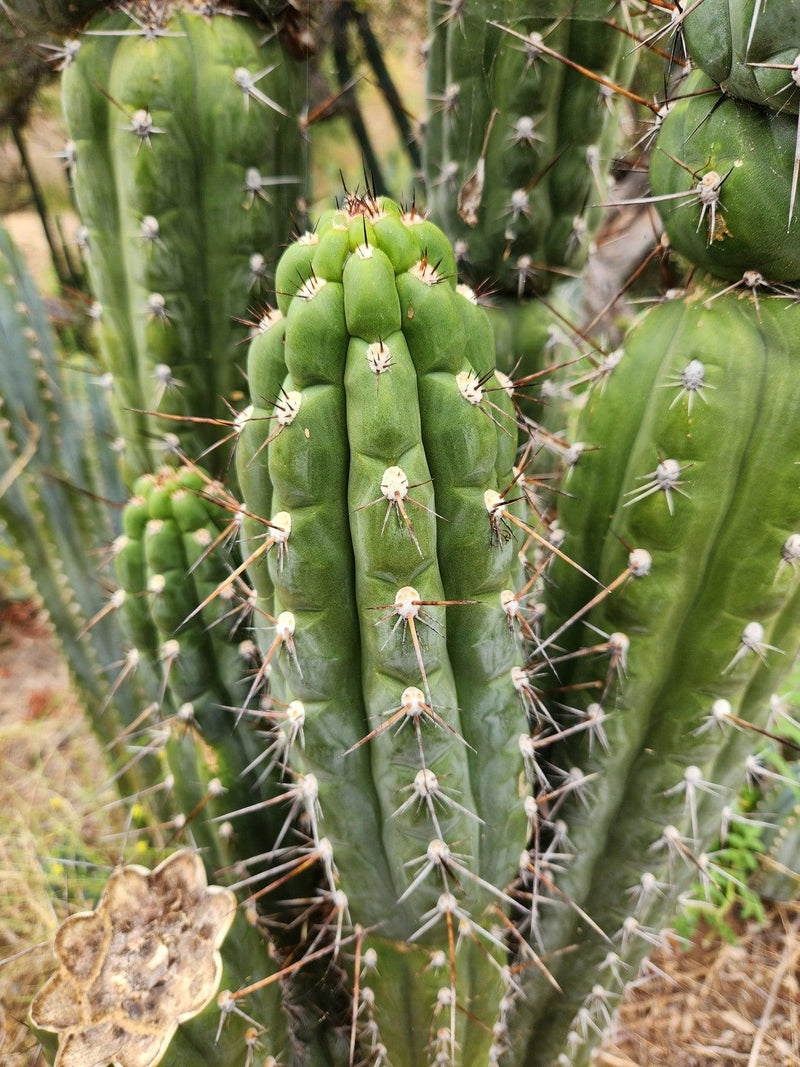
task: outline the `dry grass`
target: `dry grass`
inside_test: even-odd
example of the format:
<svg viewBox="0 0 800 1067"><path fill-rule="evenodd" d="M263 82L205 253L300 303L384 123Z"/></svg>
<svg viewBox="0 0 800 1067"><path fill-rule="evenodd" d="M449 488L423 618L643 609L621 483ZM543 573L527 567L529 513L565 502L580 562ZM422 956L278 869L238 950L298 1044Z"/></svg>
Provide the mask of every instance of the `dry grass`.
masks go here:
<svg viewBox="0 0 800 1067"><path fill-rule="evenodd" d="M53 966L49 945L56 926L68 912L84 906L73 863L86 862L80 877L99 863L108 868L114 859L99 839L111 821L89 813L100 804L93 795L104 758L93 738L87 732L79 705L69 690L67 673L53 639L34 606L13 601L0 606L0 960L7 961L0 968L0 1063L5 1067L26 1067L37 1062L36 1045L23 1023L30 998Z"/></svg>
<svg viewBox="0 0 800 1067"><path fill-rule="evenodd" d="M689 951L657 955L652 962L659 970L629 993L618 1018L613 1039L608 1041L596 1059L597 1067L800 1067L800 904L774 906L764 927L741 927L737 944L699 938Z"/></svg>

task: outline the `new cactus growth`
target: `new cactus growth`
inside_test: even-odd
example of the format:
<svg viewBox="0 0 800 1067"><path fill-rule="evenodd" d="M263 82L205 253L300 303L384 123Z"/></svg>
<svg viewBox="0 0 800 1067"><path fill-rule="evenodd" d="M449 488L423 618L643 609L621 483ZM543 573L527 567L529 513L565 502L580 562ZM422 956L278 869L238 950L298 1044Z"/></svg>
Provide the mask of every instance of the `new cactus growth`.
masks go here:
<svg viewBox="0 0 800 1067"><path fill-rule="evenodd" d="M69 170L84 228L103 359L113 379L116 410L125 443L129 480L163 462L160 440L169 432L180 440L184 453L195 457L219 437L214 419L227 419L243 393L237 345L247 336L241 322L262 299L302 185L302 145L295 130L303 86L301 67L282 52L276 39L260 45L266 30L245 18L219 13L210 18L179 5L100 13L82 36L63 73L63 101L70 145ZM157 418L147 412L188 417L178 422Z"/></svg>

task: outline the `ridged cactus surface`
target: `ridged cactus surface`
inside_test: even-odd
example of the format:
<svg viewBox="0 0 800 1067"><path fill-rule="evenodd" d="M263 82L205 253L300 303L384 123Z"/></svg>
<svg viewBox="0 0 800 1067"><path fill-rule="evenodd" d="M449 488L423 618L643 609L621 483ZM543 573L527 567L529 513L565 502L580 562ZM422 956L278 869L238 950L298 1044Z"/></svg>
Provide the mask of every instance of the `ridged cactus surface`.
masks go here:
<svg viewBox="0 0 800 1067"><path fill-rule="evenodd" d="M796 303L708 291L649 310L630 331L617 369L590 396L577 430L583 441L605 447L580 459L559 510L568 548L614 595L600 592L574 571L558 563L552 574L550 634L536 657L537 671L546 672L549 659L563 689L575 691L576 716L593 724L549 748L548 755L561 770L580 768L581 787L557 804L569 860L556 882L561 893L587 912L600 929L591 932L579 912L562 907L541 911L541 939L546 948L581 938L581 949L552 967L565 995L553 993L538 978L526 1020L532 1028L522 1063L549 1064L563 1051L565 1020L573 1014L570 1062L587 1064L595 1029L675 914L678 898L698 879L714 883L714 844L747 776L758 774L757 752L770 711L770 696L782 683L799 651L800 616L796 540L800 517L796 472L798 445L791 415L800 400L794 357L800 329ZM543 830L543 842L555 851L552 827ZM570 616L583 621L563 631Z"/></svg>
<svg viewBox="0 0 800 1067"><path fill-rule="evenodd" d="M511 0L485 0L465 5L449 19L441 17L440 4L431 4L431 35L428 71L428 116L425 132L425 173L429 207L455 245L467 280L474 285L486 282L514 294L547 290L560 275L580 268L588 256L592 239L603 217L619 113L610 85L630 78L637 56L622 31L626 14L613 4L597 3L579 9L567 2L548 10Z"/></svg>
<svg viewBox="0 0 800 1067"><path fill-rule="evenodd" d="M244 554L263 557L251 566L259 592L257 625L263 650L274 650L271 686L277 700L304 708L303 740L286 751L291 781L315 848L325 847L328 888L343 920L370 931L363 951L377 950L375 1011L378 1029L393 1064L419 1064L430 1055L431 1026L444 1028L444 1052L455 1042L464 1063L486 1063L491 1024L505 989L501 974L478 964L485 955L499 959L501 944L487 909L505 906L504 890L514 876L525 833L517 736L526 718L511 674L519 656L503 605L502 592L514 586L517 565L510 525L501 519L501 495L511 486L516 431L511 404L495 374L491 329L470 293L456 286L451 252L441 232L418 216L370 196L348 196L344 209L324 216L315 231L288 249L278 270L282 309L250 358L251 420L238 445L247 512L259 516L261 532L248 538ZM463 944L455 964L434 965L458 931ZM399 1004L389 987L408 987L414 975L421 988ZM259 572L268 567L273 596Z"/></svg>
<svg viewBox="0 0 800 1067"><path fill-rule="evenodd" d="M798 113L798 89L800 42L800 7L792 0L771 4L761 0L703 0L682 18L684 41L694 63L732 96L791 114Z"/></svg>
<svg viewBox="0 0 800 1067"><path fill-rule="evenodd" d="M129 478L154 469L163 459L162 439L168 432L178 437L186 454L196 456L217 438L217 428L200 420L225 419L243 394L239 343L247 337L242 321L263 298L302 186L303 154L296 123L303 89L302 68L283 53L276 38L262 44L269 31L244 17L219 13L210 18L176 4L157 11L146 7L102 12L92 21L63 74L63 97L68 136L68 165L83 226L103 358L112 377ZM140 412L187 416L188 421L166 421Z"/></svg>
<svg viewBox="0 0 800 1067"><path fill-rule="evenodd" d="M797 118L790 114L756 106L723 94L703 73L695 72L682 82L678 99L670 106L660 128L650 162L651 188L672 245L687 259L719 277L737 281L746 273L769 283L787 283L800 279L800 220L795 209L797 172L795 157Z"/></svg>

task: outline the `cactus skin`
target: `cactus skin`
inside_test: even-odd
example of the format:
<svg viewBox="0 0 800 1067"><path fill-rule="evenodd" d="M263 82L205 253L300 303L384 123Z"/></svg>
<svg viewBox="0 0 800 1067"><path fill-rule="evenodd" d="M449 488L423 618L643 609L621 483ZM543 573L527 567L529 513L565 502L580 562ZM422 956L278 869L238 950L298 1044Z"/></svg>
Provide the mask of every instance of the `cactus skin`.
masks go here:
<svg viewBox="0 0 800 1067"><path fill-rule="evenodd" d="M772 694L781 685L797 653L800 595L795 567L786 557L786 542L800 525L795 466L797 446L792 413L800 399L794 356L800 334L798 307L788 300L754 302L729 294L704 303L711 293L702 291L692 299L672 301L651 310L629 331L624 357L603 388L590 395L578 429L582 439L605 447L580 461L559 512L570 551L607 586L625 570L628 546L651 553L652 569L600 603L586 619L603 634L622 632L631 636L627 664L605 703L608 752L595 739L567 741L553 755L556 765L596 775L584 800L567 801L558 811L566 824L572 857L557 885L612 938L631 914L653 933L672 923L678 897L698 875L686 852L655 847L666 826L677 827L689 855L703 857L719 837L723 805L731 803L744 780L744 757L761 747L761 738L722 720L717 727L709 720L716 700L729 700L734 716L764 726ZM613 950L629 965L624 978L632 977L650 946L635 934L611 944L583 928L581 950L553 967L565 996L542 995L520 1021L528 1027L519 1063L544 1066L564 1051L565 1029L587 1029L578 1012L590 1002L592 984L603 983L612 1008L620 989L601 962ZM553 633L596 592L581 577L559 564L553 571ZM579 922L571 911L542 915L542 939L549 951L574 942ZM652 480L641 478L669 456L683 467L669 507L663 490L640 496ZM560 684L567 686L596 678L599 670L581 658L558 667ZM646 870L661 884L639 912L631 893ZM703 362L705 384L691 392L681 378L693 359ZM747 652L741 640L746 626L755 621L764 626L763 644ZM591 1031L570 1050L569 1063L587 1064L594 1037ZM684 773L691 766L701 771L690 800ZM582 644L602 642L596 631L582 632ZM579 643L567 633L556 642L570 650Z"/></svg>
<svg viewBox="0 0 800 1067"><path fill-rule="evenodd" d="M239 721L253 705L255 694L250 692L255 650L242 625L242 604L233 584L199 610L211 593L224 584L234 566L216 545L231 523L222 492L201 468L185 466L176 469L167 467L137 480L134 495L123 510L123 535L114 543L115 567L124 597L122 613L139 660L137 669L151 705L168 728L165 757L175 782L173 804L186 816L202 802L204 815L190 831L205 848L204 858L210 872L230 861L226 845L213 821L231 811L275 796L275 778L266 774L264 783L242 773L259 755L261 745L248 721ZM236 821L236 830L242 850L263 851L265 837L277 835L280 824L260 813L257 819ZM213 781L218 780L225 792L216 793ZM214 749L214 759L207 758L208 748Z"/></svg>
<svg viewBox="0 0 800 1067"><path fill-rule="evenodd" d="M68 134L76 149L72 171L77 206L87 230L91 282L102 310L99 331L103 359L114 380L117 413L126 443L129 480L160 465L159 442L168 430L176 432L185 454L196 456L217 439L217 429L197 423L168 422L136 413L143 410L199 418L226 418L243 393L237 343L245 338L245 329L234 320L247 316L248 304L257 303L298 196L303 169L302 148L295 127L302 87L302 69L282 54L276 42L258 47L263 29L241 17L214 16L211 20L176 7L165 25L154 28L155 39L124 35L134 25L124 12L101 13L91 24L89 32L104 36L84 36L77 56L63 71L63 102ZM257 72L275 67L251 92L266 94L274 107L246 94L236 81L236 71ZM265 187L247 186L249 170L260 175Z"/></svg>
<svg viewBox="0 0 800 1067"><path fill-rule="evenodd" d="M562 3L556 20L548 10L531 17L531 5L512 0L467 4L457 17L441 18L441 4L431 3L431 48L428 72L429 118L425 133L425 175L429 209L462 255L464 279L474 286L486 281L508 293L548 290L559 273L581 267L604 213L598 205L607 199L607 180L618 123L615 99L603 99L598 83L547 54L529 55L520 37L539 32L546 39L545 47L609 79L629 79L636 61L622 33L603 22L616 16L611 5L595 3L573 18L575 4ZM483 191L471 212L459 202L468 179L479 170L486 136ZM490 20L510 29L512 34L488 24Z"/></svg>
<svg viewBox="0 0 800 1067"><path fill-rule="evenodd" d="M771 4L758 0L703 0L682 21L685 45L695 65L716 81L726 93L753 103L794 114L799 111L800 97L790 69L774 69L779 66L792 68L800 52L800 9L793 3Z"/></svg>
<svg viewBox="0 0 800 1067"><path fill-rule="evenodd" d="M673 104L662 123L650 163L651 189L655 197L671 197L656 202L670 240L677 251L692 262L722 278L737 280L747 271L758 272L768 283L786 283L800 279L800 220L795 213L789 225L797 119L711 92L714 84L697 71L682 84L681 99ZM705 175L712 187L706 194L708 202L702 203L698 190ZM684 168L673 162L670 156L680 160ZM686 98L686 94L704 93Z"/></svg>
<svg viewBox="0 0 800 1067"><path fill-rule="evenodd" d="M105 744L139 713L139 693L123 688L111 708L107 708L107 684L102 675L117 661L125 641L116 616L108 610L107 594L99 577L87 578L87 557L99 559L119 531L116 506L124 499L124 489L112 455L104 447L113 432L102 384L95 370L74 357L68 365L59 359L46 308L20 254L4 229L0 229L0 471L0 517L26 562L65 655L74 682L88 710L93 729ZM139 776L127 775L126 784L132 788ZM95 618L86 637L81 636ZM95 454L95 441L102 444Z"/></svg>
<svg viewBox="0 0 800 1067"><path fill-rule="evenodd" d="M521 763L514 740L525 717L509 675L517 654L498 595L513 584L515 564L511 543L493 544L484 491L501 492L510 482L516 435L510 404L499 386L492 395L495 422L461 395L455 377L464 370L491 374L494 365L491 333L482 311L432 267L447 244L438 230L388 201L368 196L322 218L315 237L288 248L277 272L279 292L285 271L306 280L291 299L281 296L283 317L271 327L286 345L255 340L249 364L256 436L269 425L272 439L261 451L247 452L248 426L239 437L238 454L248 514L267 504L274 524L285 511L292 518L288 539L269 550L269 583L253 568L260 609L271 617L293 612L295 660L286 650L273 660L272 690L282 700L302 699L306 709L304 750L295 747L288 758L294 774L316 775L320 815L309 815L313 835L330 839L339 887L346 892L351 922L377 929L363 944L378 952L377 974L364 981L385 984L375 1002L380 1035L393 1065L421 1063L427 1054L437 990L451 979L428 968L432 946L448 951L442 920L413 948L394 947L416 933L443 888L441 876L431 875L401 901L433 837L458 843L459 862L484 880L484 886L459 875L475 923L493 898L485 884L504 889L514 874L525 825L517 783ZM468 940L457 962L457 999L489 1027L504 989L497 975L481 961L484 950ZM458 791L458 807L440 808L433 826L423 803L392 816L407 799L420 762L420 743L426 768ZM379 728L409 686L417 687L446 726L422 723L419 743L411 723L364 738ZM414 586L432 622L415 621L422 657L390 606L404 586ZM301 393L296 418L279 428L264 421L263 395L273 395L285 359L284 397ZM456 1026L464 1064L484 1061L491 1036L477 1023L459 1018ZM395 505L381 497L381 478L400 465L412 487L404 505L414 536ZM394 981L408 987L416 987L402 1013L388 989ZM262 649L271 647L276 631L264 620L259 626ZM390 353L391 366L379 373L372 368L382 348ZM437 601L476 601L440 608Z"/></svg>

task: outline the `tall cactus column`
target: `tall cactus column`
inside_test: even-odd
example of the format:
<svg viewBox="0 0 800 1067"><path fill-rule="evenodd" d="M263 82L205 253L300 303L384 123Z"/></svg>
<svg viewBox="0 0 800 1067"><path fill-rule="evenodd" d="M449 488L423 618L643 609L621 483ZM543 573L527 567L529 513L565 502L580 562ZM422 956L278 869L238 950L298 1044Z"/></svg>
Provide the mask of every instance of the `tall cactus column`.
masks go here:
<svg viewBox="0 0 800 1067"><path fill-rule="evenodd" d="M283 641L272 672L272 692L284 702L302 701L304 741L289 752L290 780L310 836L322 854L332 919L365 931L360 958L371 964L357 979L367 999L357 1004L359 1040L381 1042L392 1064L418 1064L460 1050L458 1063L484 1063L506 984L501 971L502 935L493 930L492 907L508 911L507 886L513 877L525 835L517 735L525 718L511 674L518 657L500 595L515 583L516 553L494 510L511 481L516 431L511 404L494 376L491 330L468 292L456 289L452 253L440 230L371 195L349 196L344 209L324 216L315 232L288 249L277 271L281 310L268 330L285 335L285 348L258 337L249 363L254 410L238 441L247 515L268 504L261 535L271 580L253 576L260 595L262 649ZM269 423L264 420L264 392L273 387L285 359L287 373ZM248 554L258 550L255 533L248 538Z"/></svg>
<svg viewBox="0 0 800 1067"><path fill-rule="evenodd" d="M296 126L304 84L301 67L282 53L276 39L262 46L265 29L242 16L215 15L210 19L175 4L166 12L103 12L89 25L63 75L63 99L69 138L70 171L84 227L103 358L112 376L130 478L159 465L159 443L168 431L178 434L185 454L195 456L218 439L218 428L197 420L230 418L229 406L242 397L241 321L261 299L303 184L302 142ZM185 416L194 422L167 422L138 412Z"/></svg>
<svg viewBox="0 0 800 1067"><path fill-rule="evenodd" d="M539 800L543 848L553 839L552 816L562 820L565 846L556 883L562 904L539 909L540 938L550 952L581 937L580 950L553 969L565 995L542 988L521 1013L532 1030L522 1062L545 1065L559 1054L583 1065L622 988L677 913L678 901L696 879L709 886L715 881L713 849L747 773L755 773L772 694L781 686L800 648L800 597L793 544L800 522L796 466L799 455L792 414L800 400L800 382L793 361L800 330L796 304L782 300L761 301L707 289L650 310L627 335L622 360L601 388L590 395L577 430L585 442L604 448L579 460L558 513L572 553L613 592L585 611L598 592L576 572L558 564L553 573L551 635L534 661L542 673L549 658L582 730L570 734L562 706L553 707L566 736L552 744L541 738L542 755L573 777L580 790L558 800L558 776ZM585 909L597 929L590 931L577 908Z"/></svg>

